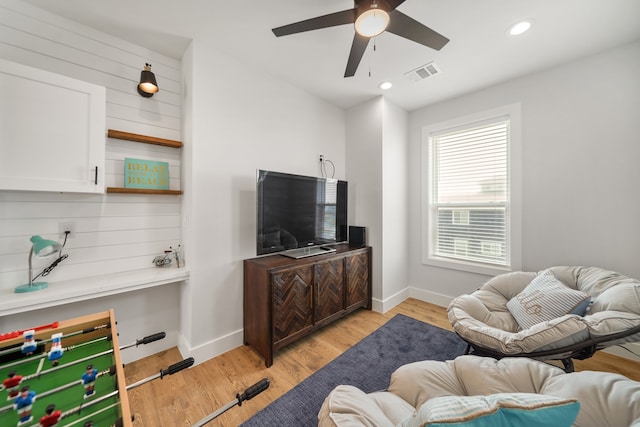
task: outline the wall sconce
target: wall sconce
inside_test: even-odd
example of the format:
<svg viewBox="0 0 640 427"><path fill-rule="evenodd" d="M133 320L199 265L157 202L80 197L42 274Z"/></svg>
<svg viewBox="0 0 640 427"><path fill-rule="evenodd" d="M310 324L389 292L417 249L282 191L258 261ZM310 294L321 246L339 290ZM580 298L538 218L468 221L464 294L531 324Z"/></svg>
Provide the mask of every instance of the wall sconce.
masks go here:
<svg viewBox="0 0 640 427"><path fill-rule="evenodd" d="M146 63L143 71L141 71L140 82L137 87L137 90L140 95L146 98L152 97L154 93L158 92L159 90L154 73L151 70L151 64Z"/></svg>
<svg viewBox="0 0 640 427"><path fill-rule="evenodd" d="M15 287L15 293L23 293L41 290L48 286L47 282L33 282L32 257L34 253L39 257L45 257L62 250L62 245L55 241L43 239L40 235L31 236L32 247L30 251L28 260L29 264L29 283Z"/></svg>

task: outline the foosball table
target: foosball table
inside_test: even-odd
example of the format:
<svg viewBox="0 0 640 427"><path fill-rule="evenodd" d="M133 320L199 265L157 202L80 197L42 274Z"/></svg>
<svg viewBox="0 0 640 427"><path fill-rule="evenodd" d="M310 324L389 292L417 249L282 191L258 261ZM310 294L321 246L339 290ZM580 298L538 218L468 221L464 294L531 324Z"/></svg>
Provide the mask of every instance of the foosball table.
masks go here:
<svg viewBox="0 0 640 427"><path fill-rule="evenodd" d="M157 333L121 347L118 342L118 337L113 310L78 318L35 327L31 329L0 334L0 427L25 426L72 426L89 427L132 426L132 417L127 394L127 390L154 379L177 372L192 365L193 358L186 359L153 376L126 387L120 351L126 348L155 341L164 338L165 332Z"/></svg>

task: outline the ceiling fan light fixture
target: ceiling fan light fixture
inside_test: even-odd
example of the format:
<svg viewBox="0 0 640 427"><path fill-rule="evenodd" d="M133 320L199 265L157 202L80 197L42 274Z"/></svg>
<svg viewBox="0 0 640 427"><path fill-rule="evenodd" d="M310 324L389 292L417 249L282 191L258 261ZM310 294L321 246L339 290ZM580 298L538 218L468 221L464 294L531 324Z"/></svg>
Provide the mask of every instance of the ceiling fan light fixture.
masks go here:
<svg viewBox="0 0 640 427"><path fill-rule="evenodd" d="M388 12L375 1L371 4L370 8L361 13L357 18L355 22L355 29L358 34L364 37L374 37L385 31L389 23L390 18Z"/></svg>

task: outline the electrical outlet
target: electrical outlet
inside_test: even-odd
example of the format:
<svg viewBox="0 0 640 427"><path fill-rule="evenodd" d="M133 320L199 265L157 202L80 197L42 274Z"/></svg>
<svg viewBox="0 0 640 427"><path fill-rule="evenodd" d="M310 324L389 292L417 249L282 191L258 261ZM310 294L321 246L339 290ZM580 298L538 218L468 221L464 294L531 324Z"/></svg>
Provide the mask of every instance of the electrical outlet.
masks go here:
<svg viewBox="0 0 640 427"><path fill-rule="evenodd" d="M73 222L63 222L59 224L59 230L60 238L63 239L65 238L65 235L68 231L68 235L67 238L75 238L75 230L76 224Z"/></svg>
<svg viewBox="0 0 640 427"><path fill-rule="evenodd" d="M325 161L324 160L324 156L321 154L320 153L319 160L321 162Z"/></svg>

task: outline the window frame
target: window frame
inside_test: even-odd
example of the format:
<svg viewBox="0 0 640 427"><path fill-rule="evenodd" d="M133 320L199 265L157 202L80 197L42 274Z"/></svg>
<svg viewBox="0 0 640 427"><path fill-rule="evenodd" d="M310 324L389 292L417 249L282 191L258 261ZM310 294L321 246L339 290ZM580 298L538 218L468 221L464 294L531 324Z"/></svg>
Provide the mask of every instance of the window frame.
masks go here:
<svg viewBox="0 0 640 427"><path fill-rule="evenodd" d="M521 109L520 104L516 103L429 125L422 127L421 180L421 211L422 231L421 235L422 257L422 263L426 265L490 275L502 274L506 271L516 271L521 269ZM434 255L434 244L435 224L433 211L432 196L433 187L432 166L433 157L432 150L432 135L470 128L486 122L497 121L505 118L509 120L509 131L507 172L509 185L506 213L507 228L506 233L507 266L475 261L461 260L453 258Z"/></svg>

